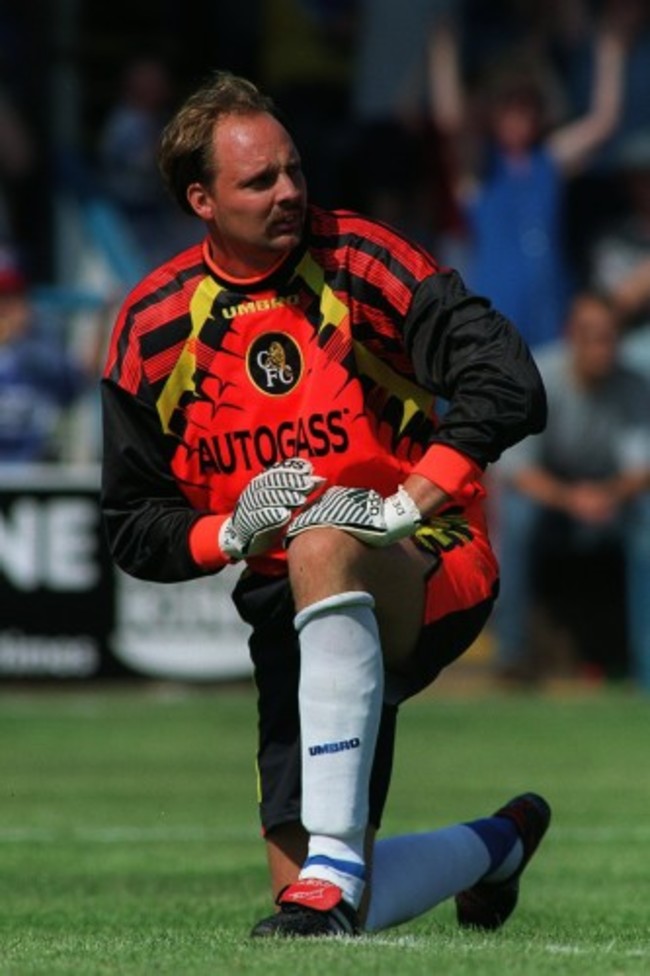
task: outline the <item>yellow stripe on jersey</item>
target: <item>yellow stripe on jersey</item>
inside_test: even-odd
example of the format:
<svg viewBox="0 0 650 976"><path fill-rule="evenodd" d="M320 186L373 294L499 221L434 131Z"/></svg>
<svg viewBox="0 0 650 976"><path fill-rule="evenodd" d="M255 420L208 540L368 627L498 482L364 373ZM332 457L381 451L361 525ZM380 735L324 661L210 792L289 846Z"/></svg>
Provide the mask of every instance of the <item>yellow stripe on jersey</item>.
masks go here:
<svg viewBox="0 0 650 976"><path fill-rule="evenodd" d="M337 327L344 321L349 314L349 310L345 303L338 298L330 286L325 283L324 269L307 252L296 269L296 276L303 279L312 292L320 297L320 305L322 317L319 327L319 331L330 324Z"/></svg>
<svg viewBox="0 0 650 976"><path fill-rule="evenodd" d="M410 381L396 373L383 361L374 356L364 345L356 342L353 344L355 357L360 374L365 375L393 395L402 403L403 411L402 421L396 434L401 435L408 424L419 412L427 417L431 416L435 399L434 395L429 393Z"/></svg>
<svg viewBox="0 0 650 976"><path fill-rule="evenodd" d="M256 792L258 805L261 805L263 799L262 788L261 772L259 762L257 759L255 762Z"/></svg>
<svg viewBox="0 0 650 976"><path fill-rule="evenodd" d="M156 404L161 419L164 432L169 434L171 418L185 392L196 392L196 342L204 326L210 317L214 302L219 293L224 290L212 277L205 277L199 283L191 299L189 308L191 323L191 330L177 361L165 384Z"/></svg>

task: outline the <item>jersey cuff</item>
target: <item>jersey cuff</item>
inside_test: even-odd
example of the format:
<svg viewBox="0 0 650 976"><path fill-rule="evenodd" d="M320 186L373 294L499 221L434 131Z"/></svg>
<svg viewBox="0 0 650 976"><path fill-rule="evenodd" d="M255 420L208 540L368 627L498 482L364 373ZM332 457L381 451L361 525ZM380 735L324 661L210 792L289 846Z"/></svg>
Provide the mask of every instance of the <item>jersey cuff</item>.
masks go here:
<svg viewBox="0 0 650 976"><path fill-rule="evenodd" d="M218 544L219 532L227 517L226 515L208 515L195 521L190 530L188 539L190 552L195 562L203 569L209 571L218 571L233 561L222 552Z"/></svg>
<svg viewBox="0 0 650 976"><path fill-rule="evenodd" d="M435 443L428 450L423 457L416 465L412 473L425 477L452 498L466 494L469 483L479 481L483 473L480 465L455 449L443 444Z"/></svg>

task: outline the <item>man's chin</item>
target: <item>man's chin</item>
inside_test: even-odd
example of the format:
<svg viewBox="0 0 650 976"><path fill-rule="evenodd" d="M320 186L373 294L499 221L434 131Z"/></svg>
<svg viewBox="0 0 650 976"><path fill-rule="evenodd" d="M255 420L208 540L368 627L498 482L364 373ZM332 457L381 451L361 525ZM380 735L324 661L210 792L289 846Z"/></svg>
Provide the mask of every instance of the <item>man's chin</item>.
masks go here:
<svg viewBox="0 0 650 976"><path fill-rule="evenodd" d="M272 242L280 248L291 248L296 246L300 241L302 237L304 225L304 215L299 216L295 215L285 220L278 220L270 225L270 238Z"/></svg>
<svg viewBox="0 0 650 976"><path fill-rule="evenodd" d="M284 231L278 231L273 234L269 241L271 249L278 254L291 251L300 243L302 236L302 230L288 230Z"/></svg>

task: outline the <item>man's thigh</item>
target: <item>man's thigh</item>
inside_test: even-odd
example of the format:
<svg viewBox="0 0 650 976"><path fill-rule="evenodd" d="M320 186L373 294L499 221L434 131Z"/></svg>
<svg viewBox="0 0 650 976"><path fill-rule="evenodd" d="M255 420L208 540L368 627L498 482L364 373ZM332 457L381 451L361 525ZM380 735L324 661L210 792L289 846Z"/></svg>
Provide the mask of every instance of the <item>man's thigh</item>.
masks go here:
<svg viewBox="0 0 650 976"><path fill-rule="evenodd" d="M429 570L424 579L424 593L417 635L413 646L406 657L394 664L389 662L387 666L386 697L388 701L401 702L431 684L442 670L466 651L481 633L492 611L498 592L499 583L497 562L486 537L478 535L471 535L465 539L459 539L445 551L440 551L436 560L428 564Z"/></svg>

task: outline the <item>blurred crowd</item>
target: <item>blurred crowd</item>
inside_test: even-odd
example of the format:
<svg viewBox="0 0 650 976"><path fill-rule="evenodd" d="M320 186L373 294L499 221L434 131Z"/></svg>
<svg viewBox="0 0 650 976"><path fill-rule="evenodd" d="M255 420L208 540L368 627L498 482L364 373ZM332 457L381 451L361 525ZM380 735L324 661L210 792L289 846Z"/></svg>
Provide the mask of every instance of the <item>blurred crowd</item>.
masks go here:
<svg viewBox="0 0 650 976"><path fill-rule="evenodd" d="M134 277L196 239L202 230L175 210L163 192L156 168L157 139L166 118L195 81L214 67L246 72L278 100L302 154L313 201L363 211L392 223L458 269L472 288L486 295L516 323L534 351L548 388L551 420L545 433L513 450L489 474L494 532L503 567L503 591L494 625L495 667L504 680L535 681L551 669L607 681L627 677L650 652L647 596L650 580L650 294L650 9L646 0L366 0L252 0L238 4L203 4L205 34L215 33L217 58L185 68L147 43L114 46L110 95L73 145L43 147L43 131L29 112L20 42L10 16L0 16L0 462L70 460L60 433L76 403L91 404L112 312L132 280L113 280L82 317L92 339L69 327L79 308L39 302L39 286L69 286L59 280L60 254L44 265L35 231L45 147L55 162L49 185L55 203L60 193L99 200L120 227ZM155 6L174 34L175 4ZM89 459L99 449L90 424ZM52 231L55 252L62 240Z"/></svg>

